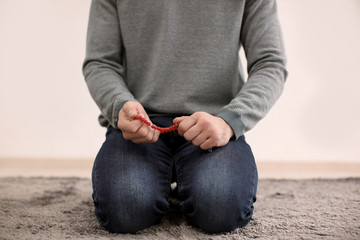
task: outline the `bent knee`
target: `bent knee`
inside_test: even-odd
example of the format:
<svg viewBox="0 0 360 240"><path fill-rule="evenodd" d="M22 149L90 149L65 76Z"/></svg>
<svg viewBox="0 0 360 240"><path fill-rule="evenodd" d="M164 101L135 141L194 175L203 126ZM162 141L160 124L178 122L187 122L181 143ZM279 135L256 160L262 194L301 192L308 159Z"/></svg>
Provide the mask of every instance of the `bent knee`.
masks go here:
<svg viewBox="0 0 360 240"><path fill-rule="evenodd" d="M208 208L204 209L195 209L195 213L190 217L188 219L190 224L200 228L205 231L209 233L214 233L229 232L234 230L238 228L246 226L250 221L253 211L253 207L247 207L240 210L236 211L232 209L228 209L225 206L215 209Z"/></svg>
<svg viewBox="0 0 360 240"><path fill-rule="evenodd" d="M118 201L98 202L94 201L95 205L95 213L101 225L105 228L111 232L116 233L136 233L136 232L151 226L160 222L161 218L165 214L167 207L166 203L159 201L154 200L152 201L147 200L139 201L139 199L132 199L130 198L125 201L117 200Z"/></svg>
<svg viewBox="0 0 360 240"><path fill-rule="evenodd" d="M241 197L234 195L227 195L225 194L220 197L204 196L196 200L191 198L187 201L184 202L184 207L189 223L202 229L207 232L212 233L229 232L234 230L237 228L246 226L249 223L253 213L253 204L256 200L255 196L251 198L247 197L247 198Z"/></svg>

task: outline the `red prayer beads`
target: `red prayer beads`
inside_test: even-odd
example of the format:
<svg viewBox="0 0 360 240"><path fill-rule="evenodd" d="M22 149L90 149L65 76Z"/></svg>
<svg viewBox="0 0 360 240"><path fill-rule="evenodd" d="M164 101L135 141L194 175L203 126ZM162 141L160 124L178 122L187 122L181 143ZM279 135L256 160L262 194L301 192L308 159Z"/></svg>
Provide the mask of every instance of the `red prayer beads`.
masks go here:
<svg viewBox="0 0 360 240"><path fill-rule="evenodd" d="M178 124L175 124L169 127L159 127L154 124L153 124L144 118L140 116L136 116L138 117L135 117L135 119L139 120L145 124L156 130L160 131L161 134L170 132L175 131L178 129Z"/></svg>

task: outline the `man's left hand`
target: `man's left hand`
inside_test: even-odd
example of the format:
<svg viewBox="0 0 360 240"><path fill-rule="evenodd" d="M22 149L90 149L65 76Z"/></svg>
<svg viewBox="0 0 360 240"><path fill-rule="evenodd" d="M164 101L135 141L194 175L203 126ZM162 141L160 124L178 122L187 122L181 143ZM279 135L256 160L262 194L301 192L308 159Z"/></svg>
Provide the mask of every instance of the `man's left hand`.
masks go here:
<svg viewBox="0 0 360 240"><path fill-rule="evenodd" d="M176 118L173 121L174 124L179 124L178 129L179 135L184 137L188 141L192 142L193 145L198 146L205 151L214 147L221 147L227 144L231 138L234 134L232 128L221 118L217 116L214 116L205 112L197 112L189 116L184 116Z"/></svg>

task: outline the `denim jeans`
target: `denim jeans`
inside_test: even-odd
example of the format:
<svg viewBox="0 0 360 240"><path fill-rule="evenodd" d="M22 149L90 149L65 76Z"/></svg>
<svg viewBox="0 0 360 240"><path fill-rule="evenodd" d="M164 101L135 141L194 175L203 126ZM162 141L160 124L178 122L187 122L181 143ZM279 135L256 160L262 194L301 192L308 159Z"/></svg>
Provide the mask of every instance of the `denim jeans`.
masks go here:
<svg viewBox="0 0 360 240"><path fill-rule="evenodd" d="M253 213L253 204L256 200L256 194L258 179L256 164L251 149L243 136L236 140L232 140L225 147L215 148L211 152L202 150L174 133L168 133L161 135L158 141L152 144L136 144L123 138L122 132L109 126L106 135L106 140L102 146L95 160L92 174L93 194L93 199L95 206L95 213L101 225L112 232L123 233L133 233L158 223L167 212L169 205L168 199L172 181L177 183L177 194L181 203L181 210L190 224L210 233L228 232L248 224ZM172 124L172 118L164 117L152 117L152 122L159 126L168 126Z"/></svg>

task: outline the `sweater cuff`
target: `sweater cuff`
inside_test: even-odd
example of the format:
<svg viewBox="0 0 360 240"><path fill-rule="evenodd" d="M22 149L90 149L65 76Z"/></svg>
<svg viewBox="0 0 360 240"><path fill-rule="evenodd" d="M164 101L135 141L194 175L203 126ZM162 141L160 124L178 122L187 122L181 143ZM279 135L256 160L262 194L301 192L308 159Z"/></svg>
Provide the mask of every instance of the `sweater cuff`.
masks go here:
<svg viewBox="0 0 360 240"><path fill-rule="evenodd" d="M132 100L128 99L126 100L118 98L114 101L113 110L113 117L111 125L116 129L118 129L118 127L119 113L122 108L125 104L126 102L131 101L135 101L137 100Z"/></svg>
<svg viewBox="0 0 360 240"><path fill-rule="evenodd" d="M236 140L245 133L245 126L240 116L233 112L225 109L223 109L216 115L222 118L232 129L234 131L234 135L235 139Z"/></svg>

